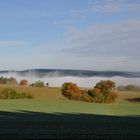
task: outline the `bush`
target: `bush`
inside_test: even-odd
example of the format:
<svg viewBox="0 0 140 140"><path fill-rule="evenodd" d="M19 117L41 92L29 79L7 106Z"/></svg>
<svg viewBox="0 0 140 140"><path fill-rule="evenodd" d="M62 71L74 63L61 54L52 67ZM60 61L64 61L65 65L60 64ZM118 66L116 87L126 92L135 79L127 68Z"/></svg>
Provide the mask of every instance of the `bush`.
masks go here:
<svg viewBox="0 0 140 140"><path fill-rule="evenodd" d="M0 99L11 99L16 98L20 95L18 94L17 93L14 89L5 88L7 89L3 89L0 94Z"/></svg>
<svg viewBox="0 0 140 140"><path fill-rule="evenodd" d="M30 84L30 86L37 87L45 87L45 86L44 82L40 81L37 81L37 82Z"/></svg>
<svg viewBox="0 0 140 140"><path fill-rule="evenodd" d="M78 100L79 99L81 95L80 90L76 84L69 82L67 82L63 84L61 90L62 94L66 97L70 99L73 99Z"/></svg>
<svg viewBox="0 0 140 140"><path fill-rule="evenodd" d="M29 98L29 99L34 97L29 93L19 93L15 90L11 88L7 88L3 89L0 93L0 99L20 99Z"/></svg>
<svg viewBox="0 0 140 140"><path fill-rule="evenodd" d="M0 84L4 84L13 85L17 85L18 83L16 79L14 77L8 78L1 76L0 79Z"/></svg>
<svg viewBox="0 0 140 140"><path fill-rule="evenodd" d="M115 83L113 81L109 80L103 80L101 81L95 85L94 90L96 90L98 89L100 93L98 97L97 92L98 91L96 91L97 99L100 99L101 102L107 103L114 102L116 97L118 97L115 95L117 94L112 91L115 89Z"/></svg>
<svg viewBox="0 0 140 140"><path fill-rule="evenodd" d="M89 90L87 91L88 95L92 97L100 96L101 94L101 90L99 88L95 88L91 90Z"/></svg>
<svg viewBox="0 0 140 140"><path fill-rule="evenodd" d="M94 101L92 97L84 95L85 96L81 96L81 101L89 102L93 102Z"/></svg>
<svg viewBox="0 0 140 140"><path fill-rule="evenodd" d="M0 78L0 84L6 84L6 82L8 78L4 78L2 75Z"/></svg>
<svg viewBox="0 0 140 140"><path fill-rule="evenodd" d="M17 85L18 84L17 80L13 77L12 77L8 80L7 84L13 85Z"/></svg>
<svg viewBox="0 0 140 140"><path fill-rule="evenodd" d="M116 97L117 99L117 95L114 91L115 87L115 83L113 81L107 80L108 81L103 80L105 81L99 81L101 82L97 83L93 89L87 91L81 90L79 88L76 84L69 82L64 83L62 86L61 91L63 95L69 99L84 101L88 102L105 103L110 103L115 102Z"/></svg>
<svg viewBox="0 0 140 140"><path fill-rule="evenodd" d="M26 80L21 80L20 83L21 86L27 86L28 85L28 81Z"/></svg>
<svg viewBox="0 0 140 140"><path fill-rule="evenodd" d="M117 93L113 92L110 92L107 97L105 102L107 103L111 103L115 102L115 100L117 97Z"/></svg>
<svg viewBox="0 0 140 140"><path fill-rule="evenodd" d="M105 94L104 95L109 93L111 90L115 89L115 83L113 81L109 80L104 80L100 81L100 82L96 84L94 88L100 89L101 93Z"/></svg>
<svg viewBox="0 0 140 140"><path fill-rule="evenodd" d="M95 88L91 90L87 90L89 91L87 92L89 96L91 96L92 97L94 102L99 103L105 102L104 101L104 97L103 97L100 89L99 88Z"/></svg>
<svg viewBox="0 0 140 140"><path fill-rule="evenodd" d="M94 102L101 103L109 103L114 102L117 96L117 94L113 91L115 88L115 83L112 81L108 80L104 80L102 81L101 81L95 85L95 86L92 90L88 90L88 95L92 97Z"/></svg>

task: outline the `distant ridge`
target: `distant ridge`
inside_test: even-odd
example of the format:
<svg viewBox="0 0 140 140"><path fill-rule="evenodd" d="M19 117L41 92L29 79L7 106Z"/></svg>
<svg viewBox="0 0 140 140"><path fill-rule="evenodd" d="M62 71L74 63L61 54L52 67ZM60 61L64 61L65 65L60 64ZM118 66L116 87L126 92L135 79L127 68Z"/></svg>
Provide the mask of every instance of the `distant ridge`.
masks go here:
<svg viewBox="0 0 140 140"><path fill-rule="evenodd" d="M82 77L113 77L118 76L128 78L140 78L140 72L133 72L117 71L100 71L84 70L76 70L60 69L28 69L30 70L16 71L10 71L6 70L4 71L0 71L1 76L3 74L8 74L12 73L16 74L20 76L29 76L29 75L31 76L42 77L46 76L51 77L63 77L67 76Z"/></svg>

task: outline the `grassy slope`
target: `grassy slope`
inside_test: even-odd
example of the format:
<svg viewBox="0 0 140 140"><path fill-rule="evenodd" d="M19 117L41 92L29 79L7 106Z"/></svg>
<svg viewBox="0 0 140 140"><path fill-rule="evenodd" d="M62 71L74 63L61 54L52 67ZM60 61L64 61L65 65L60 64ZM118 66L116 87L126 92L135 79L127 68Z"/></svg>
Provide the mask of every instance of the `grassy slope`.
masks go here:
<svg viewBox="0 0 140 140"><path fill-rule="evenodd" d="M117 99L116 103L110 104L105 104L89 103L77 101L71 101L62 96L59 88L42 88L26 87L14 86L16 87L11 87L13 88L20 92L29 92L34 95L34 99L27 99L21 100L23 99L17 100L1 100L0 103L0 110L11 111L26 110L30 111L43 112L53 112L70 113L74 112L79 113L101 114L108 115L116 115L120 116L127 115L140 115L140 103L131 103L124 99L131 98L133 98L140 97L140 92L123 92L118 95L118 101ZM7 86L0 86L0 91L4 88Z"/></svg>
<svg viewBox="0 0 140 140"><path fill-rule="evenodd" d="M131 135L132 138L140 138L140 118L139 120L140 112L140 103L131 103L124 99L131 98L140 97L140 92L120 93L117 101L113 104L104 104L90 103L75 101L70 101L64 98L61 94L59 88L44 88L22 87L16 86L18 87L11 87L21 92L28 91L34 95L34 99L18 100L0 100L0 122L1 126L0 129L0 136L7 137L7 132L9 132L9 136L14 134L20 136L27 138L36 138L41 136L45 138L49 136L45 134L52 134L54 137L54 131L57 138L56 133L64 135L64 133L68 134L69 136L73 134L80 134L80 138L82 134L87 134L86 137L90 136L102 138L109 138L107 137L116 138L130 138ZM0 90L1 90L7 86L0 86ZM12 131L11 130L12 128L16 128Z"/></svg>

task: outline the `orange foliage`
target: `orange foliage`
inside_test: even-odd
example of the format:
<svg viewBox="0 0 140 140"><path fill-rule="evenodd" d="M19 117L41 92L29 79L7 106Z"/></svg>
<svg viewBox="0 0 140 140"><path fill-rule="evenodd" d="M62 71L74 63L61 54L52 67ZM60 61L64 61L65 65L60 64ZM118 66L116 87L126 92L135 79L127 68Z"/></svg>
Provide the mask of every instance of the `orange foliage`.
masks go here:
<svg viewBox="0 0 140 140"><path fill-rule="evenodd" d="M78 91L80 91L77 85L69 82L70 83L65 83L63 84L61 89L62 93L62 94L70 99L77 98L79 98L80 94L80 92Z"/></svg>
<svg viewBox="0 0 140 140"><path fill-rule="evenodd" d="M28 81L26 80L21 80L20 85L23 86L27 86L28 85Z"/></svg>
<svg viewBox="0 0 140 140"><path fill-rule="evenodd" d="M69 99L78 100L89 102L106 103L110 103L115 102L115 100L117 96L117 95L114 91L115 87L115 83L109 80L105 81L106 80L102 81L96 84L96 86L92 89L87 91L83 90L80 90L78 86L76 84L69 82L67 84L67 82L63 84L61 90L63 95Z"/></svg>
<svg viewBox="0 0 140 140"><path fill-rule="evenodd" d="M98 88L94 88L94 91L96 95L97 96L101 95L101 90Z"/></svg>
<svg viewBox="0 0 140 140"><path fill-rule="evenodd" d="M110 103L114 102L117 97L117 93L113 92L110 92L107 97L106 99L106 103Z"/></svg>

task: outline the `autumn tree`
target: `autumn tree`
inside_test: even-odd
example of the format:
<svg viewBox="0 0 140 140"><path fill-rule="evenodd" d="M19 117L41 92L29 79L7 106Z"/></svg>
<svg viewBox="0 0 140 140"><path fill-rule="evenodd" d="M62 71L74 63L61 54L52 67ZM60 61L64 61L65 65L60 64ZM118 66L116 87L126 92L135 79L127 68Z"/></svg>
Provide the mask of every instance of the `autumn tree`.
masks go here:
<svg viewBox="0 0 140 140"><path fill-rule="evenodd" d="M99 90L102 98L103 102L114 102L116 97L117 97L116 93L114 92L115 86L115 82L114 82L110 80L102 80L96 84L94 88L94 90Z"/></svg>
<svg viewBox="0 0 140 140"><path fill-rule="evenodd" d="M79 87L75 84L70 82L65 82L62 86L61 91L64 96L69 98L70 99L78 98L80 96L80 92L78 91L80 91Z"/></svg>
<svg viewBox="0 0 140 140"><path fill-rule="evenodd" d="M28 81L26 80L21 80L20 83L21 86L27 86L28 85Z"/></svg>

